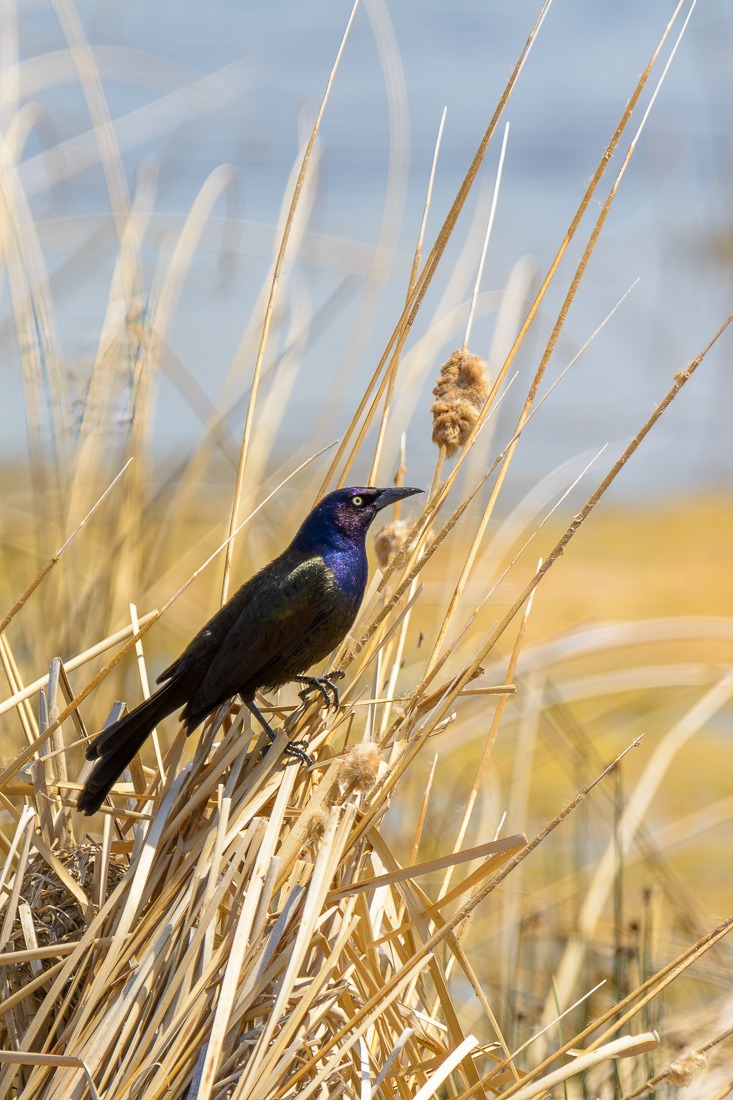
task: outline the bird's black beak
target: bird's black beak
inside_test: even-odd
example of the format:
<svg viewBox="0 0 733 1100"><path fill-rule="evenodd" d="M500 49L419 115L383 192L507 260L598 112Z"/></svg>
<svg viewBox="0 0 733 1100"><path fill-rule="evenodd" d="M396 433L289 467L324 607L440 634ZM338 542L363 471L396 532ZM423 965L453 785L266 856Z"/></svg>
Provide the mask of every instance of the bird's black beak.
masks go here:
<svg viewBox="0 0 733 1100"><path fill-rule="evenodd" d="M409 496L423 492L423 490L418 488L404 487L389 487L381 490L379 496L374 500L372 505L376 510L380 510L392 504Z"/></svg>

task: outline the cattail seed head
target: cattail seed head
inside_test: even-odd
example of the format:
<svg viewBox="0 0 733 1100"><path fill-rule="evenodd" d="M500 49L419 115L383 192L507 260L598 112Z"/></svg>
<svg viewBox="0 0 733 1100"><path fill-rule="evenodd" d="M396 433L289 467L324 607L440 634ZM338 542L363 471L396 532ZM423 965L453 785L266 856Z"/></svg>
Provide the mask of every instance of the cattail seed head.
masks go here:
<svg viewBox="0 0 733 1100"><path fill-rule="evenodd" d="M356 745L349 751L342 763L339 777L341 782L345 786L347 791L356 790L363 793L369 791L376 782L382 758L380 749L375 742L367 741Z"/></svg>
<svg viewBox="0 0 733 1100"><path fill-rule="evenodd" d="M386 524L377 532L374 538L374 545L379 564L383 568L400 552L407 538L409 527L405 520L397 519Z"/></svg>
<svg viewBox="0 0 733 1100"><path fill-rule="evenodd" d="M668 1082L678 1087L687 1087L697 1075L707 1065L707 1057L703 1052L692 1051L683 1055L672 1063L668 1068L666 1078Z"/></svg>
<svg viewBox="0 0 733 1100"><path fill-rule="evenodd" d="M447 456L451 457L460 447L464 446L486 400L490 389L490 380L487 363L482 358L458 348L443 365L433 393L436 399L430 410L433 416L433 443L444 448Z"/></svg>

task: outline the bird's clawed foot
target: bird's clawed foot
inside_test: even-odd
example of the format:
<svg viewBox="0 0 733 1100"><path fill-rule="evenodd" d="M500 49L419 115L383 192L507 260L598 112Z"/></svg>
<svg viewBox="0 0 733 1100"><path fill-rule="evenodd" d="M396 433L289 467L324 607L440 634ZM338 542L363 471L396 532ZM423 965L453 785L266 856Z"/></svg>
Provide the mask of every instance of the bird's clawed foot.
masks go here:
<svg viewBox="0 0 733 1100"><path fill-rule="evenodd" d="M294 677L299 682L306 686L298 694L305 703L315 690L322 694L326 708L338 709L340 702L339 691L334 681L343 679L345 675L343 670L337 669L322 677L304 676Z"/></svg>
<svg viewBox="0 0 733 1100"><path fill-rule="evenodd" d="M284 751L286 755L296 758L302 763L309 767L313 766L314 762L313 758L307 753L307 741L303 739L290 741L286 745ZM268 723L265 727L265 731L272 744L278 736Z"/></svg>
<svg viewBox="0 0 733 1100"><path fill-rule="evenodd" d="M307 743L305 740L294 740L287 743L285 747L285 754L296 758L302 763L309 767L313 766L314 762L313 758L306 753ZM277 738L277 734L252 700L246 700L246 704L250 710L258 720L269 739L272 744Z"/></svg>
<svg viewBox="0 0 733 1100"><path fill-rule="evenodd" d="M307 745L307 741L302 739L288 742L284 750L287 755L297 758L302 763L309 767L313 766L314 762L313 758L306 752Z"/></svg>

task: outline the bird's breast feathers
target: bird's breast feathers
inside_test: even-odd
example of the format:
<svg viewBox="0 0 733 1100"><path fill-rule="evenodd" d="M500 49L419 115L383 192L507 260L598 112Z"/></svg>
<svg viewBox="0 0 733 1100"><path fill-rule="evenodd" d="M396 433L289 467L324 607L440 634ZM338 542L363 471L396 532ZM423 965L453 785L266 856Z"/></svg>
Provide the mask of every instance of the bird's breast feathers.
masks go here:
<svg viewBox="0 0 733 1100"><path fill-rule="evenodd" d="M267 608L268 617L272 620L296 620L304 626L314 617L332 614L341 615L356 611L363 595L363 586L358 575L353 577L354 563L341 561L338 555L310 555L281 576L277 587L271 590ZM240 630L245 624L241 618L237 625Z"/></svg>
<svg viewBox="0 0 733 1100"><path fill-rule="evenodd" d="M342 598L350 608L358 609L365 591L368 567L365 552L358 553L356 547L345 550L328 552L322 556L324 583Z"/></svg>

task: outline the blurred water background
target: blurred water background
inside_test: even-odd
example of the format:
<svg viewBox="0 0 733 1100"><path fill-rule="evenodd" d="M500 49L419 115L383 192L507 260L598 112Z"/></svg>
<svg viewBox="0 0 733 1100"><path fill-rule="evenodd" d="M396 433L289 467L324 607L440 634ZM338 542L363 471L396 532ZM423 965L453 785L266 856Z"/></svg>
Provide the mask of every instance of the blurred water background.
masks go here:
<svg viewBox="0 0 733 1100"><path fill-rule="evenodd" d="M213 404L228 411L229 461L237 454L253 357L225 384L230 365L265 280L289 178L312 121L351 8L335 0L264 2L78 3L79 22L94 51L133 202L150 213L141 251L148 290L162 277L181 226L207 177L222 164L232 167L188 270L157 381L152 453L161 463L190 448ZM477 0L363 0L324 117L307 237L283 299L277 341L280 351L294 338L299 361L279 448L290 454L313 438L313 422L321 418L324 443L341 433L401 311L441 112L449 108L425 244L431 245L539 9L528 0L493 5ZM705 0L696 9L631 163L548 372L548 386L633 282L632 294L531 423L511 473L526 489L546 471L606 442L617 443L633 434L679 370L704 345L731 308L733 101L733 8L728 3ZM669 0L594 2L555 0L505 113L512 126L472 346L485 357L503 347L495 331L498 304L511 277L526 281L527 294L547 269L630 94L675 7ZM38 105L39 115L27 138L18 172L52 286L54 323L70 382L72 408L80 409L108 303L118 245L107 187L90 132L90 117L59 21L50 4L24 1L4 8L2 106L5 123L24 102ZM405 368L412 399L397 405L381 473L392 473L401 431L407 429L411 472L432 468L428 408L441 354L460 344L498 156L500 128L408 346L417 347ZM618 481L613 492L638 497L728 486L733 467L729 433L733 388L726 337ZM3 386L0 425L3 456L15 460L27 450L25 403L11 295L6 281L0 299ZM519 360L524 379L536 365L591 224L588 218ZM507 440L524 396L517 384L503 403L498 438ZM447 311L456 305L452 322L420 350L419 340ZM128 430L123 393L119 396L110 435Z"/></svg>

